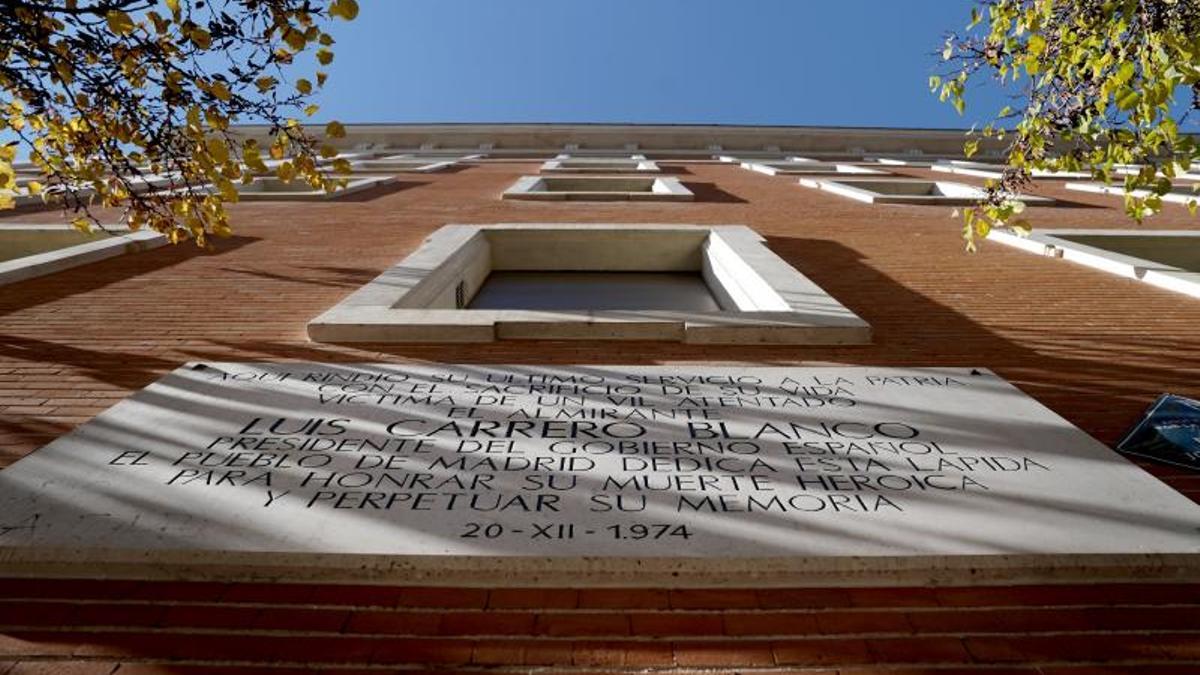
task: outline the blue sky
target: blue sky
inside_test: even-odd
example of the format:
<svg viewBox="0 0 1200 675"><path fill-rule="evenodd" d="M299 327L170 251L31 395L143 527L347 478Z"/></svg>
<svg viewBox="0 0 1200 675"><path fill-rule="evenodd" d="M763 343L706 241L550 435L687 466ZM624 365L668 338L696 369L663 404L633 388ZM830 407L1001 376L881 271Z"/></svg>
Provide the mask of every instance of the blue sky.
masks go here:
<svg viewBox="0 0 1200 675"><path fill-rule="evenodd" d="M945 31L965 26L972 3L968 0L361 0L358 20L331 26L338 41L329 84L316 101L323 107L317 118L356 122L599 122L777 124L962 128L986 119L1005 104L1005 98L990 85L974 90L963 117L928 93L927 87Z"/></svg>

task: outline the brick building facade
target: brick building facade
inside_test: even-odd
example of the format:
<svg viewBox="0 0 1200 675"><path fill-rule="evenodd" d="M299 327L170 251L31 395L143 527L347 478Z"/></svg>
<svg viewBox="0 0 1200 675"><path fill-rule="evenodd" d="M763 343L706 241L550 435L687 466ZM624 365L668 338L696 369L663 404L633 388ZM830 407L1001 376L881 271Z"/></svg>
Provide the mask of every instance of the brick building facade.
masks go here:
<svg viewBox="0 0 1200 675"><path fill-rule="evenodd" d="M1161 391L1200 398L1200 305L1192 298L1088 268L985 241L978 254L966 254L950 206L870 205L797 185L795 176L769 176L712 158L723 153L748 159L793 156L861 161L863 155L956 157L961 133L882 130L447 125L445 127L351 127L346 149L388 145L398 152L483 154L445 171L401 174L398 181L328 202L249 202L230 206L235 235L205 253L186 243L123 256L0 287L0 466L8 466L187 361L446 362L452 363L965 366L988 368L1109 446ZM1200 670L1200 585L1187 581L1145 583L1133 578L1094 584L1029 583L946 587L651 589L439 587L13 578L0 580L0 673L246 672L270 665L300 672L317 664L356 673L378 668L441 668L453 670L620 672L865 672L1178 673ZM565 223L745 224L764 236L770 249L872 325L872 344L847 346L701 345L661 342L507 341L479 344L325 344L308 340L305 325L411 251L446 223ZM576 154L644 154L696 195L687 203L502 201L502 192L561 151ZM1066 190L1062 180L1044 180L1031 191L1060 201L1026 211L1035 228L1130 229L1118 197ZM1200 476L1144 462L1143 468L1194 500L1200 499ZM1169 205L1151 223L1156 231L1195 228L1184 207ZM926 165L888 165L899 177L949 179ZM57 222L56 211L5 213L1 222ZM954 175L952 180L979 186L982 178Z"/></svg>

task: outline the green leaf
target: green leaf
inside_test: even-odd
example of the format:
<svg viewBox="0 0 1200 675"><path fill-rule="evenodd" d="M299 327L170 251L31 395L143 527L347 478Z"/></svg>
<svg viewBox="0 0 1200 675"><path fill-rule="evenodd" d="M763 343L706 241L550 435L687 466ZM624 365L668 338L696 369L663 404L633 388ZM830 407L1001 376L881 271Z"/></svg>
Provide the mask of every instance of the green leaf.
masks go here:
<svg viewBox="0 0 1200 675"><path fill-rule="evenodd" d="M1029 54L1036 57L1040 55L1045 51L1046 45L1046 41L1040 34L1032 34L1027 43L1027 50Z"/></svg>
<svg viewBox="0 0 1200 675"><path fill-rule="evenodd" d="M1133 108L1137 105L1140 98L1138 91L1132 88L1126 88L1123 92L1119 92L1116 102L1119 109L1124 110L1129 110Z"/></svg>
<svg viewBox="0 0 1200 675"><path fill-rule="evenodd" d="M1118 84L1123 84L1127 82L1132 78L1136 71L1135 65L1131 62L1126 61L1118 69L1115 78Z"/></svg>

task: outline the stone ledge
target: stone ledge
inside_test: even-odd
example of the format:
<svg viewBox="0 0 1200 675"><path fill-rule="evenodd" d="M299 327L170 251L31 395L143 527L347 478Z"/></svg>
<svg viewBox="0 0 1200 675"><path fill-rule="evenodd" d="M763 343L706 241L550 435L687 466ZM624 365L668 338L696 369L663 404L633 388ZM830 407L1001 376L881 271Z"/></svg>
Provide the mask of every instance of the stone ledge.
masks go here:
<svg viewBox="0 0 1200 675"><path fill-rule="evenodd" d="M1160 198L1165 202L1186 205L1190 203L1200 203L1200 190L1192 190L1195 184L1191 183L1174 184L1171 190ZM1123 197L1125 193L1123 185L1119 184L1107 184L1094 182L1069 182L1065 184L1066 189L1070 190ZM1134 190L1133 196L1144 199L1152 194L1147 190Z"/></svg>
<svg viewBox="0 0 1200 675"><path fill-rule="evenodd" d="M656 162L647 160L644 155L617 156L609 157L597 156L580 157L569 155L561 155L543 163L540 169L540 173L545 174L630 174L659 173L660 169Z"/></svg>
<svg viewBox="0 0 1200 675"><path fill-rule="evenodd" d="M747 162L740 163L742 168L772 176L783 175L892 175L890 171L842 162L821 162L810 160L794 160L782 162L763 161Z"/></svg>
<svg viewBox="0 0 1200 675"><path fill-rule="evenodd" d="M316 201L335 200L356 193L394 182L398 178L394 175L383 176L377 175L357 175L350 178L346 187L330 192L310 189L302 190L283 189L278 191L267 189L256 191L252 188L256 185L281 184L280 179L271 176L257 177L252 185L239 187L239 201L247 202L266 201ZM294 180L288 187L298 186L305 187L300 181Z"/></svg>
<svg viewBox="0 0 1200 675"><path fill-rule="evenodd" d="M769 250L759 235L742 226L578 225L540 225L446 226L434 233L421 248L328 311L308 323L309 338L326 342L482 342L504 339L668 340L700 343L861 344L870 342L870 326ZM466 304L493 270L614 271L693 271L700 274L723 310L718 312L644 310L614 311L466 310Z"/></svg>
<svg viewBox="0 0 1200 675"><path fill-rule="evenodd" d="M1150 238L1155 237L1200 243L1200 231L1160 230L1061 229L1035 231L1027 237L1000 231L991 232L988 238L1009 246L1037 254L1058 258L1130 279L1138 280L1163 289L1200 298L1200 273L1195 271L1071 240L1070 236L1119 238L1124 237Z"/></svg>
<svg viewBox="0 0 1200 675"><path fill-rule="evenodd" d="M694 201L694 194L681 183L678 178L668 176L652 177L622 176L618 177L568 176L523 176L502 194L502 199L557 201Z"/></svg>
<svg viewBox="0 0 1200 675"><path fill-rule="evenodd" d="M869 204L958 205L969 205L976 204L985 197L984 191L978 187L954 182L904 178L886 179L865 178L861 179L818 179L802 178L799 182L802 186L817 189ZM1029 195L1019 195L1014 198L1029 205L1051 205L1055 203L1054 199Z"/></svg>
<svg viewBox="0 0 1200 675"><path fill-rule="evenodd" d="M459 587L479 587L520 585L557 588L715 588L1003 586L1021 584L1127 582L1200 582L1200 554L1033 554L930 556L725 558L677 558L345 555L324 553L83 549L28 549L0 546L0 576L23 578L122 579L177 581L308 582Z"/></svg>
<svg viewBox="0 0 1200 675"><path fill-rule="evenodd" d="M49 274L128 253L144 251L167 245L167 239L159 233L151 231L137 231L104 238L21 258L0 262L0 286ZM29 225L26 229L53 231L67 229L60 226ZM25 226L6 225L3 230L25 229Z"/></svg>

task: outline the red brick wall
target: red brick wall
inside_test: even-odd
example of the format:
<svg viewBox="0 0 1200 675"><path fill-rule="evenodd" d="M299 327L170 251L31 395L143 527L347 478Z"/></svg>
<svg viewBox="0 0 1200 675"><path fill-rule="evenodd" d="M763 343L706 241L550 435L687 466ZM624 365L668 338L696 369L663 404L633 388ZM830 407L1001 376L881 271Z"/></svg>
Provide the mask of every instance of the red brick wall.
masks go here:
<svg viewBox="0 0 1200 675"><path fill-rule="evenodd" d="M827 675L970 673L997 675L1185 674L1200 670L1200 586L1124 585L914 589L841 588L745 590L528 589L438 589L393 587L123 582L35 582L0 579L0 674L275 673L429 671L523 673L774 673L823 673Z"/></svg>
<svg viewBox="0 0 1200 675"><path fill-rule="evenodd" d="M188 244L108 261L0 288L0 467L12 462L189 359L577 363L742 363L781 364L968 365L989 367L1104 442L1112 443L1160 391L1200 396L1200 302L1132 281L988 243L978 255L965 254L949 207L871 206L798 186L793 178L771 177L718 163L666 163L699 196L695 204L502 202L498 196L518 175L536 173L538 162L492 161L451 173L407 176L401 185L328 203L259 203L233 206L236 238L218 242L216 252L203 254ZM390 345L346 347L309 343L304 324L413 249L428 233L445 223L547 222L745 223L767 237L772 249L874 325L874 345L842 348L807 347L699 346L657 343L499 343L492 345ZM1118 198L1067 191L1045 180L1036 191L1066 200L1067 205L1027 211L1037 227L1129 227ZM1171 205L1145 227L1186 228L1198 225L1181 206ZM1154 467L1191 495L1200 491L1198 479ZM4 221L55 220L58 213L6 215ZM901 172L917 176L935 174L911 169Z"/></svg>
<svg viewBox="0 0 1200 675"><path fill-rule="evenodd" d="M434 361L496 363L696 363L941 365L988 366L1085 430L1110 444L1162 390L1200 397L1200 302L1077 266L989 244L978 255L966 255L947 207L868 206L729 165L667 163L701 198L693 204L501 202L499 195L518 175L536 172L537 162L490 162L452 173L410 177L400 186L331 203L234 206L236 236L206 254L186 245L115 259L0 288L0 466L10 463L188 360ZM587 672L829 669L844 673L953 671L978 667L992 673L1200 672L1200 597L1194 585L955 589L656 591L415 589L0 580L0 673L212 672L229 665L486 668L508 673L571 668ZM382 345L347 347L308 343L304 324L405 255L442 223L542 222L745 223L767 236L772 249L874 325L875 344L846 348L723 346L640 343L507 342L490 345ZM1038 227L1127 227L1116 198L1069 192L1048 184L1037 191L1068 200L1069 206L1029 209ZM1170 206L1147 226L1183 229L1197 224L1182 207ZM1200 496L1200 478L1160 467L1147 467L1193 497ZM54 220L54 213L8 215L7 221Z"/></svg>

